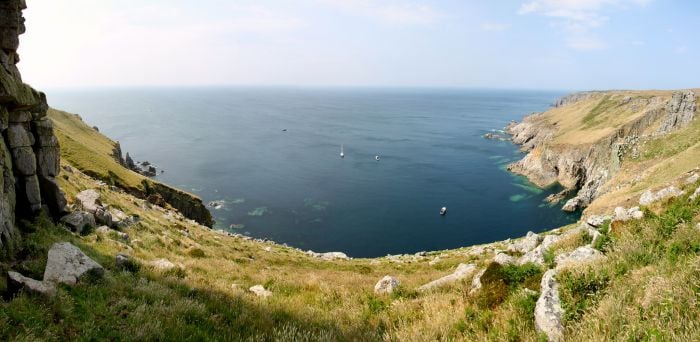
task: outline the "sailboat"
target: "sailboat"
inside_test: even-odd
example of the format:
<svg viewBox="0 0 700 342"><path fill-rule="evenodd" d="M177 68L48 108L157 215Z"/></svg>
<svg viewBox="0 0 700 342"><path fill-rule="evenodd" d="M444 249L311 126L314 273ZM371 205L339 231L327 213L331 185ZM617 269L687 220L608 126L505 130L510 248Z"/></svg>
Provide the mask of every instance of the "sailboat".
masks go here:
<svg viewBox="0 0 700 342"><path fill-rule="evenodd" d="M344 153L343 146L341 143L340 156L342 158L344 158L345 154Z"/></svg>

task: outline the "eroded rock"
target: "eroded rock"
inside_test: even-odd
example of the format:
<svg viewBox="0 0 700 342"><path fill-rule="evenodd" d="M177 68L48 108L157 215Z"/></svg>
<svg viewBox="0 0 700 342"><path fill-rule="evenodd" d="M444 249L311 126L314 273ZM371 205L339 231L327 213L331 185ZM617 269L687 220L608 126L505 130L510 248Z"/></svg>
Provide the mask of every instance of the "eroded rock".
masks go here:
<svg viewBox="0 0 700 342"><path fill-rule="evenodd" d="M44 274L44 281L48 281L70 285L73 285L80 281L97 279L102 277L104 273L104 268L86 255L78 248L67 242L55 243L51 248L48 253L47 265Z"/></svg>
<svg viewBox="0 0 700 342"><path fill-rule="evenodd" d="M511 243L508 247L508 251L515 252L526 253L534 249L541 241L541 237L537 234L529 231L525 237L517 241Z"/></svg>
<svg viewBox="0 0 700 342"><path fill-rule="evenodd" d="M96 222L94 217L91 213L83 211L75 211L61 218L60 221L66 225L69 229L77 233L81 233L91 228L96 226Z"/></svg>
<svg viewBox="0 0 700 342"><path fill-rule="evenodd" d="M10 293L15 293L22 291L32 294L41 295L49 297L53 297L56 293L56 289L53 283L40 281L26 277L16 272L10 271L8 273L8 289Z"/></svg>
<svg viewBox="0 0 700 342"><path fill-rule="evenodd" d="M673 185L668 187L660 190L656 192L653 192L650 190L645 191L641 196L639 201L640 205L649 205L655 202L665 199L673 197L677 197L682 195L685 193Z"/></svg>
<svg viewBox="0 0 700 342"><path fill-rule="evenodd" d="M566 267L577 266L584 263L589 263L597 261L603 259L605 256L599 251L589 246L582 246L569 253L564 253L556 256L555 260L557 264L557 269L561 269Z"/></svg>
<svg viewBox="0 0 700 342"><path fill-rule="evenodd" d="M564 312L562 308L558 290L559 285L556 279L556 270L548 270L543 276L541 282L541 289L540 296L536 303L535 310L535 324L537 329L547 335L549 341L558 341L562 339L564 331L562 320Z"/></svg>
<svg viewBox="0 0 700 342"><path fill-rule="evenodd" d="M377 282L374 287L374 294L391 294L394 290L400 286L400 282L399 280L388 275L387 275Z"/></svg>
<svg viewBox="0 0 700 342"><path fill-rule="evenodd" d="M438 279L432 281L419 287L417 290L420 291L425 291L429 290L464 279L472 275L476 269L476 265L472 264L459 264L456 269L453 273Z"/></svg>
<svg viewBox="0 0 700 342"><path fill-rule="evenodd" d="M76 195L76 199L81 206L83 210L88 212L93 213L102 205L100 201L100 193L93 189L88 189L80 192Z"/></svg>
<svg viewBox="0 0 700 342"><path fill-rule="evenodd" d="M266 298L272 296L272 292L268 290L267 290L261 285L256 285L249 288L249 290L257 296L259 297Z"/></svg>

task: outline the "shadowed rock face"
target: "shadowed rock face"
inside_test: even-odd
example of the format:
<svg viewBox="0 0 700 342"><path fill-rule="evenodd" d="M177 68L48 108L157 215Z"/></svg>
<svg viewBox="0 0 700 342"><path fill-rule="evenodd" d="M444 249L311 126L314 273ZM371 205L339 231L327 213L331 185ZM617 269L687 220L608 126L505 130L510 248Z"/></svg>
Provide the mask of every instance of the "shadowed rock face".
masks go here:
<svg viewBox="0 0 700 342"><path fill-rule="evenodd" d="M19 35L25 32L24 19L21 11L26 8L25 0L0 0L0 129L3 139L0 139L0 168L2 172L0 179L0 243L3 247L12 240L15 218L20 217L30 217L45 207L54 215L63 214L66 203L63 193L58 186L55 178L59 173L59 144L53 132L52 124L46 116L48 105L44 94L23 83L17 65L19 58L17 51L19 44Z"/></svg>

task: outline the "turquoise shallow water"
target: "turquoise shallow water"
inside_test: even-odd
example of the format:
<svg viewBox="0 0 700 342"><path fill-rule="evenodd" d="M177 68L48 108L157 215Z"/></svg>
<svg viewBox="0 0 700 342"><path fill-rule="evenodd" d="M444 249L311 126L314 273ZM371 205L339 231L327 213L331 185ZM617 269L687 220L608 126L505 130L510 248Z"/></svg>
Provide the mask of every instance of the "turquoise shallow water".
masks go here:
<svg viewBox="0 0 700 342"><path fill-rule="evenodd" d="M49 92L49 102L53 107L80 114L85 120L116 140L138 160L147 160L166 171L158 179L197 194L207 201L222 201L222 206L212 210L218 227L315 251L344 251L353 257L374 256L451 248L521 236L529 230L542 231L569 223L578 219L542 202L554 189L542 190L505 171L505 165L523 156L510 142L483 139L482 135L532 112L545 110L561 93L551 92L436 89L286 88L159 88L56 90ZM448 214L443 217L437 213L442 206L448 206ZM339 159L341 143L347 156Z"/></svg>

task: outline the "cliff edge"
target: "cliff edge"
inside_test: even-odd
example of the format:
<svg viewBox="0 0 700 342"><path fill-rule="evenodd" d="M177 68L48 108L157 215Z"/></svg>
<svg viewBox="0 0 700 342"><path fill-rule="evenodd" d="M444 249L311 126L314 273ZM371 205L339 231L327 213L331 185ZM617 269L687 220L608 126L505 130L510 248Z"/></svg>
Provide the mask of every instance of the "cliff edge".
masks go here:
<svg viewBox="0 0 700 342"><path fill-rule="evenodd" d="M46 116L48 107L45 95L24 83L17 67L19 56L17 52L19 44L19 35L25 32L24 19L21 12L26 6L22 0L0 0L0 129L3 139L0 139L0 166L2 170L0 182L0 245L5 246L13 239L16 219L33 216L43 208L47 208L54 216L62 215L66 204L64 196L56 181L60 168L59 143L53 132L52 123Z"/></svg>
<svg viewBox="0 0 700 342"><path fill-rule="evenodd" d="M510 165L508 170L525 176L538 186L546 186L553 183L558 183L575 196L567 201L561 209L572 211L588 207L594 200L611 191L641 180L620 179L619 174L627 174L633 169L639 171L639 164L648 154L650 147L668 139L670 134L688 131L694 124L697 107L696 90L679 90L675 91L608 91L575 93L558 100L550 110L525 117L522 122L509 124L507 131L526 154L524 158ZM649 169L654 163L646 162L644 169ZM655 159L659 164L667 162L660 157Z"/></svg>

